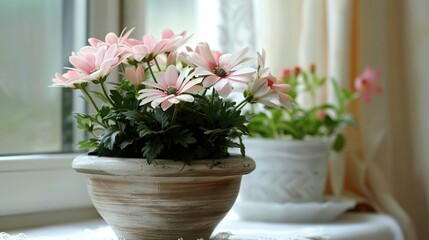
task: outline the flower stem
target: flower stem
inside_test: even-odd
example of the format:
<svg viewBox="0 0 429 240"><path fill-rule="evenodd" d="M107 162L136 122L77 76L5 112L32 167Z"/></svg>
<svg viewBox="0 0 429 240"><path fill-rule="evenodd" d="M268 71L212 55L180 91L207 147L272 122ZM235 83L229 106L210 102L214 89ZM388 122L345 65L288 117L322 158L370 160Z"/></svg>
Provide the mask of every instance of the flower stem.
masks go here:
<svg viewBox="0 0 429 240"><path fill-rule="evenodd" d="M247 103L248 100L251 99L251 96L249 96L247 97L238 104L234 109L234 111L239 110L244 107Z"/></svg>
<svg viewBox="0 0 429 240"><path fill-rule="evenodd" d="M100 84L103 92L106 98L112 106L115 106L114 102L112 101L107 92L106 88L104 84L104 81L101 81Z"/></svg>
<svg viewBox="0 0 429 240"><path fill-rule="evenodd" d="M98 114L100 111L95 102L89 93L85 88L84 86L79 87L79 88L90 101L97 112ZM106 121L102 120L102 122L98 121L98 119L96 119L96 122L105 128L105 129L109 127L109 125ZM91 132L94 136L95 136L93 132Z"/></svg>
<svg viewBox="0 0 429 240"><path fill-rule="evenodd" d="M79 88L90 101L97 112L99 112L100 111L96 104L95 103L93 99L86 89L84 88L86 87L83 86L79 87Z"/></svg>
<svg viewBox="0 0 429 240"><path fill-rule="evenodd" d="M121 69L123 74L125 75L125 71L124 64L121 63L120 66Z"/></svg>
<svg viewBox="0 0 429 240"><path fill-rule="evenodd" d="M158 62L156 58L156 57L155 55L154 60L155 61L158 71L161 71L161 69Z"/></svg>
<svg viewBox="0 0 429 240"><path fill-rule="evenodd" d="M176 104L174 110L172 118L172 123L174 124L176 120L179 109L179 104Z"/></svg>
<svg viewBox="0 0 429 240"><path fill-rule="evenodd" d="M151 66L149 62L147 62L148 67L152 77L153 77L155 83L156 82L157 83L155 76L152 70Z"/></svg>
<svg viewBox="0 0 429 240"><path fill-rule="evenodd" d="M212 91L211 100L211 104L213 107L214 102L215 90L213 86Z"/></svg>

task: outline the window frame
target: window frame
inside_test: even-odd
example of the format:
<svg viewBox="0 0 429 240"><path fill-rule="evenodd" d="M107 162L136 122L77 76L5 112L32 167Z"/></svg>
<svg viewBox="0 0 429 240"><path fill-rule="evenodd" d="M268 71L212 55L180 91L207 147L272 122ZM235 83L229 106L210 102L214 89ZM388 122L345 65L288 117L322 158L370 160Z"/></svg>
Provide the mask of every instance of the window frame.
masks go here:
<svg viewBox="0 0 429 240"><path fill-rule="evenodd" d="M0 156L0 191L3 195L0 198L0 219L45 212L72 209L93 208L86 189L86 176L79 174L72 169L71 162L79 153L64 153L67 152L73 152L73 142L83 137L83 132L78 130L71 130L72 137L63 141L63 153L12 155ZM63 28L64 33L63 50L64 60L74 50L86 44L89 23L90 19L88 18L89 0L77 0L73 1L63 0L63 15L64 19ZM86 111L86 106L80 95L77 91L67 92L63 90L62 99L73 96L73 100L69 102L67 107L63 111L63 124L62 130L69 129L74 126L69 122L64 125L65 111L82 112ZM31 224L25 221L12 227L22 227ZM73 29L72 34L68 34L71 27ZM68 63L61 63L65 66Z"/></svg>

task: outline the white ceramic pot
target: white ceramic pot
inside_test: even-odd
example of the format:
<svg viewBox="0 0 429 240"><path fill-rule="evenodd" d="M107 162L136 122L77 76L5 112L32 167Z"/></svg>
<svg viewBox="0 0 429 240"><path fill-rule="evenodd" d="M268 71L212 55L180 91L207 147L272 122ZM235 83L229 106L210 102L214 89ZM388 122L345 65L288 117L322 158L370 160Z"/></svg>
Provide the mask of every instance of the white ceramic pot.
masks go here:
<svg viewBox="0 0 429 240"><path fill-rule="evenodd" d="M328 164L328 157L331 146L331 141L327 140L308 140L304 141L292 140L280 140L258 139L249 138L245 140L246 154L255 160L257 167L253 173L243 178L240 194L240 200L254 202L272 202L276 203L299 202L317 202L322 201L326 183Z"/></svg>
<svg viewBox="0 0 429 240"><path fill-rule="evenodd" d="M216 226L228 212L236 199L239 189L242 175L249 173L256 167L253 159L235 156L224 159L193 161L190 165L170 160L155 160L151 165L147 164L145 159L113 158L90 156L78 156L73 162L73 167L77 172L85 173L88 177L87 185L89 194L94 205L106 222L112 227L119 239L134 240L171 240L181 238L188 239L209 238Z"/></svg>

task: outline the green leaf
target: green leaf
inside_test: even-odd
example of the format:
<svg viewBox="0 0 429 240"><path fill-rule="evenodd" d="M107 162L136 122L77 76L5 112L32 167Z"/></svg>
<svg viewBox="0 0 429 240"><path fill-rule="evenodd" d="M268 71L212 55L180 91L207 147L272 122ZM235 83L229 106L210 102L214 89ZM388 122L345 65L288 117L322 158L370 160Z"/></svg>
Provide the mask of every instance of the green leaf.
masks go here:
<svg viewBox="0 0 429 240"><path fill-rule="evenodd" d="M228 129L222 129L218 128L216 129L212 129L206 130L202 129L204 130L204 134L208 134L206 135L213 134L222 133L228 131Z"/></svg>
<svg viewBox="0 0 429 240"><path fill-rule="evenodd" d="M110 112L110 108L106 105L103 104L100 109L99 113L101 118L104 119L105 119L106 115L107 117Z"/></svg>
<svg viewBox="0 0 429 240"><path fill-rule="evenodd" d="M185 148L187 148L189 144L192 144L197 142L197 141L187 129L185 129L172 136L173 138L173 143L182 145Z"/></svg>
<svg viewBox="0 0 429 240"><path fill-rule="evenodd" d="M152 134L157 133L157 131L153 131L153 130L144 125L143 125L141 126L140 126L138 130L139 130L138 133L141 138L143 138Z"/></svg>
<svg viewBox="0 0 429 240"><path fill-rule="evenodd" d="M96 91L91 91L91 93L103 102L106 103L108 103L108 100L105 95L100 92Z"/></svg>
<svg viewBox="0 0 429 240"><path fill-rule="evenodd" d="M339 152L344 148L345 144L345 139L343 135L341 134L337 134L333 144L333 149L337 152Z"/></svg>
<svg viewBox="0 0 429 240"><path fill-rule="evenodd" d="M94 128L94 125L92 121L92 117L88 114L76 114L75 117L77 123L77 127L80 129L85 130L83 131L93 132Z"/></svg>
<svg viewBox="0 0 429 240"><path fill-rule="evenodd" d="M106 130L99 141L107 148L107 149L112 150L114 149L115 145L116 138L120 133L121 132L112 127L107 129Z"/></svg>
<svg viewBox="0 0 429 240"><path fill-rule="evenodd" d="M243 157L245 157L245 145L243 144L242 137L240 136L238 137L240 146L240 152Z"/></svg>
<svg viewBox="0 0 429 240"><path fill-rule="evenodd" d="M230 140L227 140L226 143L225 147L234 148L241 148L241 145L240 144Z"/></svg>
<svg viewBox="0 0 429 240"><path fill-rule="evenodd" d="M112 100L115 104L115 105L120 106L122 106L122 101L123 99L120 93L116 90L110 90L110 96Z"/></svg>
<svg viewBox="0 0 429 240"><path fill-rule="evenodd" d="M342 121L351 126L354 128L358 128L358 125L356 120L352 114L344 114L342 118Z"/></svg>
<svg viewBox="0 0 429 240"><path fill-rule="evenodd" d="M79 141L78 144L80 149L92 149L97 147L98 145L98 140L93 138L91 138L91 139Z"/></svg>
<svg viewBox="0 0 429 240"><path fill-rule="evenodd" d="M332 84L334 89L335 95L337 99L337 100L341 105L342 103L342 96L340 87L335 79L331 79Z"/></svg>
<svg viewBox="0 0 429 240"><path fill-rule="evenodd" d="M312 86L309 80L308 74L305 72L301 72L301 74L303 77L304 83L307 91L311 91L312 87Z"/></svg>
<svg viewBox="0 0 429 240"><path fill-rule="evenodd" d="M123 113L126 117L126 119L127 119L134 122L143 122L145 119L144 114L137 110L129 110Z"/></svg>
<svg viewBox="0 0 429 240"><path fill-rule="evenodd" d="M138 140L134 138L130 139L128 139L123 141L120 145L120 149L123 150L128 146L133 144L135 140Z"/></svg>
<svg viewBox="0 0 429 240"><path fill-rule="evenodd" d="M324 124L329 128L336 128L336 127L338 124L338 122L333 119L329 114L327 114L324 119Z"/></svg>
<svg viewBox="0 0 429 240"><path fill-rule="evenodd" d="M153 113L153 116L156 121L161 124L161 129L165 129L170 123L169 118L170 118L168 114L160 108L156 108Z"/></svg>
<svg viewBox="0 0 429 240"><path fill-rule="evenodd" d="M154 139L154 140L146 142L145 146L142 148L143 156L144 157L147 159L148 164L151 164L153 161L158 155L164 147L163 143L158 139Z"/></svg>

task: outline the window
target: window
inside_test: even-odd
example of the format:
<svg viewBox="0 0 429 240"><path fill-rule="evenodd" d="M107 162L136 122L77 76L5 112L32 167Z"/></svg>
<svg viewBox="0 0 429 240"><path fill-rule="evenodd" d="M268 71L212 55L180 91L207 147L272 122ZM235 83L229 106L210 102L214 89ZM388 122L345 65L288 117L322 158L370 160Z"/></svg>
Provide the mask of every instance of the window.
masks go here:
<svg viewBox="0 0 429 240"><path fill-rule="evenodd" d="M74 122L72 112L82 112L85 106L76 93L69 89L49 88L55 72L60 72L68 63L67 59L71 52L86 44L87 0L13 0L15 1L0 1L0 30L2 34L0 69L0 156L0 182L0 192L4 193L0 198L0 224L3 228L10 215L62 209L87 207L91 204L86 192L84 177L74 172L69 165L75 154L50 154L53 153L62 153L73 150L73 144L80 136L73 126Z"/></svg>
<svg viewBox="0 0 429 240"><path fill-rule="evenodd" d="M48 88L54 73L59 71L66 64L65 60L72 50L82 46L86 38L85 7L85 1L29 0L0 1L0 30L3 34L0 50L2 56L0 63L0 155L49 152L60 152L72 150L73 134L73 119L71 115L73 106L77 107L78 103L73 104L73 93L67 89L52 89Z"/></svg>

